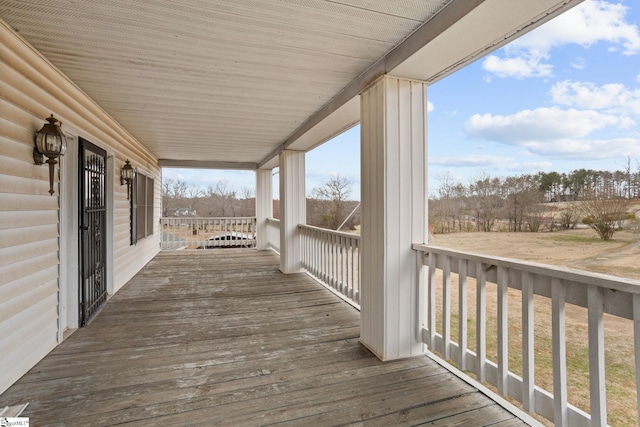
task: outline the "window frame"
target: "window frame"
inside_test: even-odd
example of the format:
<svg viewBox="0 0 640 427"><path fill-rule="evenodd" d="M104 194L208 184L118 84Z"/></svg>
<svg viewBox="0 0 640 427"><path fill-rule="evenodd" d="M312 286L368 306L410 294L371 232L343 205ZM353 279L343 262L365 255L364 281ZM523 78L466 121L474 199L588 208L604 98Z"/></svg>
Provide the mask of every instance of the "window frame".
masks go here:
<svg viewBox="0 0 640 427"><path fill-rule="evenodd" d="M130 201L130 244L135 245L140 241L154 234L153 219L155 192L155 179L150 177L142 172L136 171L132 185Z"/></svg>

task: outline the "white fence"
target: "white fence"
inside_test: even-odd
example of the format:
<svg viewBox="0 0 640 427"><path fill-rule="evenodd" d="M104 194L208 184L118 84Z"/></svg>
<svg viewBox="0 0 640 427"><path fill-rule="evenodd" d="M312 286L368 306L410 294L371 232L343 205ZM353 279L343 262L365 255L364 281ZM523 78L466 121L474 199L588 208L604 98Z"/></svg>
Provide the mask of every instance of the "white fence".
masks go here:
<svg viewBox="0 0 640 427"><path fill-rule="evenodd" d="M203 217L199 218L181 217L162 217L161 222L161 229L162 235L161 250L190 249L207 249L223 247L255 247L256 217Z"/></svg>
<svg viewBox="0 0 640 427"><path fill-rule="evenodd" d="M307 272L340 294L357 307L359 307L360 297L360 256L359 252L360 242L360 236L352 234L334 231L306 225L298 225L302 238L302 258L303 266Z"/></svg>
<svg viewBox="0 0 640 427"><path fill-rule="evenodd" d="M269 247L280 254L280 220L273 218L267 218L266 222L267 228L267 238Z"/></svg>
<svg viewBox="0 0 640 427"><path fill-rule="evenodd" d="M605 380L604 321L605 313L633 321L633 347L635 351L635 371L640 374L640 281L598 274L584 273L568 269L493 257L488 257L423 245L413 245L423 262L421 282L426 284L425 296L426 308L420 323L424 325L421 333L424 341L430 349L457 363L460 369L474 372L478 380L494 385L503 396L508 396L522 403L525 409L553 421L556 426L607 426L607 406ZM567 388L567 374L566 309L568 305L586 308L588 331L588 355L590 415L569 404ZM549 307L552 351L552 392L542 389L535 383L534 296L538 296L535 305L546 303ZM488 285L497 292L497 360L491 362L487 357L487 293ZM471 307L475 313L475 353L467 347L468 302L467 288L472 283L476 289L475 302ZM520 297L522 329L509 337L509 300L515 298ZM513 373L509 364L509 340L517 340L522 349L522 377ZM452 324L452 278L458 281L457 324ZM640 388L640 375L635 376L636 391ZM452 325L458 330L457 337L452 337Z"/></svg>

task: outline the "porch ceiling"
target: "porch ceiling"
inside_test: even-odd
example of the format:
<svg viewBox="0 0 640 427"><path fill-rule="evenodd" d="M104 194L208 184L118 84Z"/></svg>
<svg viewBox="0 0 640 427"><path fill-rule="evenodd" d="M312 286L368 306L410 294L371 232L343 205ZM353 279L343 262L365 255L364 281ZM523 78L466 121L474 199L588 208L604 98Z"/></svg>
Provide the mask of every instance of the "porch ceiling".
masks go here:
<svg viewBox="0 0 640 427"><path fill-rule="evenodd" d="M0 16L156 155L164 165L217 166L250 168L274 165L273 157L283 148L307 150L360 120L357 93L378 76L385 73L430 81L434 81L508 41L514 34L529 30L574 5L581 0L407 0L390 2L386 0L233 0L142 0L134 2L127 0L0 0Z"/></svg>

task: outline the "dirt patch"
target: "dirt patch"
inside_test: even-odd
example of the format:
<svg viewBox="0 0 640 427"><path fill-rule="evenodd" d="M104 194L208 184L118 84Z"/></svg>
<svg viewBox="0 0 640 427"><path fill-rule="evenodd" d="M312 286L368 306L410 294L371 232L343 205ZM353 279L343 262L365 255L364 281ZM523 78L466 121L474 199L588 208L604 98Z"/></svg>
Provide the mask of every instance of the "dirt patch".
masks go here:
<svg viewBox="0 0 640 427"><path fill-rule="evenodd" d="M591 229L578 229L548 233L502 233L498 232L488 233L481 232L446 234L433 236L430 242L431 245L488 255L492 255L574 268L581 270L603 273L640 280L640 236L630 231L617 232L611 241L601 241Z"/></svg>

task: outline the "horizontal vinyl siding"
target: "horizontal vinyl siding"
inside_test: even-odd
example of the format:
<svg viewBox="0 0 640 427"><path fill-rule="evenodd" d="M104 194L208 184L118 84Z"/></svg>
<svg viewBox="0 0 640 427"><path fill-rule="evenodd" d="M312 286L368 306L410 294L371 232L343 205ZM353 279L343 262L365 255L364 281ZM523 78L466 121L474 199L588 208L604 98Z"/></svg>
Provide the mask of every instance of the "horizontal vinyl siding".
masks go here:
<svg viewBox="0 0 640 427"><path fill-rule="evenodd" d="M123 286L159 251L159 241L157 238L157 233L138 242L134 248L137 253L144 254L152 254L144 258L137 258L129 255L130 250L123 257L116 257L114 261L115 269L115 291L119 290Z"/></svg>
<svg viewBox="0 0 640 427"><path fill-rule="evenodd" d="M114 165L112 178L114 235L113 244L113 289L118 290L159 251L159 231L156 225L154 235L134 246L129 245L129 203L126 198L126 187L119 184L119 172L126 158L156 180L156 223L160 215L161 174L155 157L120 126L81 90L0 20L0 301L0 377L0 394L56 346L58 337L58 306L61 263L69 262L66 253L60 253L60 239L75 239L75 236L60 236L60 169L56 164L54 195L49 195L48 165L34 165L32 157L35 133L45 124L45 118L52 114L63 123L63 130L70 136L80 136L105 149L113 159ZM77 167L72 161L63 167ZM63 212L64 215L77 215L77 212Z"/></svg>
<svg viewBox="0 0 640 427"><path fill-rule="evenodd" d="M10 368L2 372L2 382L10 384L16 381L38 362L56 345L57 325L57 311L54 306L57 301L57 294L33 306L34 317L30 317L19 329L0 340L0 344L5 350L2 359L2 365Z"/></svg>
<svg viewBox="0 0 640 427"><path fill-rule="evenodd" d="M41 240L31 243L26 243L22 245L13 246L0 249L0 267L18 263L21 261L32 259L43 255L55 253L58 248L58 239L57 236L54 238L46 240Z"/></svg>
<svg viewBox="0 0 640 427"><path fill-rule="evenodd" d="M57 212L45 211L0 211L0 230L37 226L50 224L57 221Z"/></svg>
<svg viewBox="0 0 640 427"><path fill-rule="evenodd" d="M10 291L12 284L21 280L51 269L57 269L58 263L57 251L35 257L31 257L23 261L10 264L2 267L3 274L0 280L0 301L5 302L13 295ZM21 284L17 289L21 292L29 292L29 287ZM16 247L16 252L20 250ZM58 277L56 272L55 277Z"/></svg>
<svg viewBox="0 0 640 427"><path fill-rule="evenodd" d="M159 251L161 238L160 234L159 221L161 214L161 175L159 170L141 169L143 173L154 180L154 209L153 234L139 241L134 245L130 245L130 202L127 198L125 186L116 185L123 190L116 193L114 205L114 240L115 244L114 253L114 291L116 292L123 286Z"/></svg>

